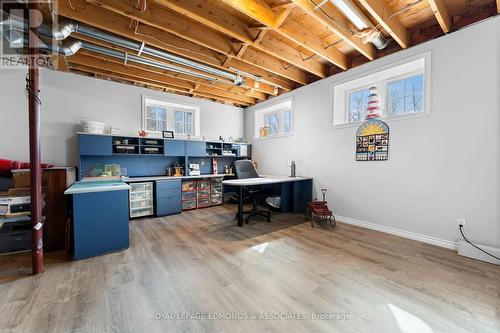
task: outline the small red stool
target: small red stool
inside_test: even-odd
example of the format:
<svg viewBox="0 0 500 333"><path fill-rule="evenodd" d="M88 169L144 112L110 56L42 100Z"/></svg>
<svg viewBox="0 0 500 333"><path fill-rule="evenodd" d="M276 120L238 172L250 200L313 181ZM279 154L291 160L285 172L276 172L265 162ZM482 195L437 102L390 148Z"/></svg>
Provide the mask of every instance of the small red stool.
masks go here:
<svg viewBox="0 0 500 333"><path fill-rule="evenodd" d="M323 195L323 201L316 201L308 202L306 215L306 219L310 221L312 227L314 227L314 222L321 222L328 221L333 229L336 225L336 220L334 215L332 211L328 208L326 199L325 198L327 190L323 188L321 191Z"/></svg>

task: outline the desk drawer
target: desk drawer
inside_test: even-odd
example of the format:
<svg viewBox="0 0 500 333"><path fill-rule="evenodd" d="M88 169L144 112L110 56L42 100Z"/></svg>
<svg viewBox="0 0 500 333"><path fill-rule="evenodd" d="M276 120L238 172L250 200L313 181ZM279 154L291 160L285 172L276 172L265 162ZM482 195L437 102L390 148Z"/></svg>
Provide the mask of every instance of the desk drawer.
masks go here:
<svg viewBox="0 0 500 333"><path fill-rule="evenodd" d="M157 189L156 193L156 197L158 198L162 198L178 196L180 197L181 196L181 192L180 187L178 188L159 189Z"/></svg>
<svg viewBox="0 0 500 333"><path fill-rule="evenodd" d="M177 214L181 212L181 199L180 195L171 197L163 198L156 198L156 215L159 216L164 216L168 215Z"/></svg>
<svg viewBox="0 0 500 333"><path fill-rule="evenodd" d="M178 189L180 192L181 188L181 181L179 180L165 180L163 181L156 181L156 188L159 192L159 190L172 189Z"/></svg>

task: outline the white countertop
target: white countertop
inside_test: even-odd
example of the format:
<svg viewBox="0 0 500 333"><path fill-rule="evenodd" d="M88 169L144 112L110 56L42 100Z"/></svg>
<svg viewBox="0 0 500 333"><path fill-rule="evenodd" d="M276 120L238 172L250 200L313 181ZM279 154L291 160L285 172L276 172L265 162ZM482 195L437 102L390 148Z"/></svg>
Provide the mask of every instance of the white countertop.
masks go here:
<svg viewBox="0 0 500 333"><path fill-rule="evenodd" d="M278 183L289 182L301 181L306 180L310 180L313 178L307 177L294 177L284 176L267 175L257 178L235 179L229 180L225 180L222 182L224 185L241 186L246 186L261 185Z"/></svg>
<svg viewBox="0 0 500 333"><path fill-rule="evenodd" d="M160 176L138 177L127 177L123 178L124 183L125 182L146 182L150 181L167 180L176 180L181 179L179 180L190 179L212 178L221 178L225 176L235 176L232 174L216 174L218 175L210 174L203 174L199 176Z"/></svg>
<svg viewBox="0 0 500 333"><path fill-rule="evenodd" d="M128 190L132 187L120 180L112 179L114 180L83 180L75 183L67 189L64 193L65 195L73 194L90 193L111 191Z"/></svg>

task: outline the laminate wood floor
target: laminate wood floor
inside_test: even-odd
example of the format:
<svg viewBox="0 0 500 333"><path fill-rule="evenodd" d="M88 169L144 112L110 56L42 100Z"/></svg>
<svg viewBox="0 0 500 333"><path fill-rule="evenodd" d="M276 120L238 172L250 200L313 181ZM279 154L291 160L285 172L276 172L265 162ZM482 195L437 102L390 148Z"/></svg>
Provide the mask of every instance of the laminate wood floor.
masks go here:
<svg viewBox="0 0 500 333"><path fill-rule="evenodd" d="M373 231L339 223L334 231L325 227L311 228L300 215L283 214L274 216L272 223L256 220L241 228L234 225L234 206L219 206L170 217L133 220L130 224L131 246L127 251L74 262L66 259L63 254L49 254L46 263L46 272L38 276L30 276L30 254L0 256L0 332L288 332L412 332L421 333L500 332L500 267L457 256L453 251Z"/></svg>

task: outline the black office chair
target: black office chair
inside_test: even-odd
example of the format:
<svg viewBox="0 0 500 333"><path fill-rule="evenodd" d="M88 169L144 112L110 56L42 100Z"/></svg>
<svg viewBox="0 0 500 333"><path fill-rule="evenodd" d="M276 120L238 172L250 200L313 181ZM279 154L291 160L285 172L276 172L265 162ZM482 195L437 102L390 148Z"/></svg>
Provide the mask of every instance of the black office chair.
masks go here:
<svg viewBox="0 0 500 333"><path fill-rule="evenodd" d="M259 216L265 218L267 222L271 222L271 211L267 210L258 210L257 207L259 202L270 194L255 188L247 187L249 188L244 188L244 194L248 195L252 202L252 209L242 214L248 214L246 220L246 224L248 224L251 217ZM259 178L257 171L253 162L249 160L239 160L234 162L234 167L236 179Z"/></svg>

